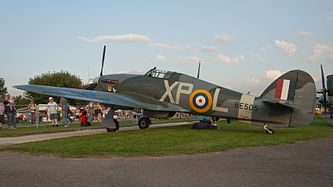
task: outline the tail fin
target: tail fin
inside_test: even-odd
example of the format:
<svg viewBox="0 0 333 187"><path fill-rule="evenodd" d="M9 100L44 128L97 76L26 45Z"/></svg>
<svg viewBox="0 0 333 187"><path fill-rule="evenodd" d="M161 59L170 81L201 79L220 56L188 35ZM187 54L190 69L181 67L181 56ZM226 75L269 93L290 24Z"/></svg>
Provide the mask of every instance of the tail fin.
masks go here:
<svg viewBox="0 0 333 187"><path fill-rule="evenodd" d="M283 116L278 116L276 111L275 113L273 108L270 113L270 118L285 118L276 121L283 121L290 127L302 126L307 125L312 122L314 114L314 110L316 102L316 94L315 85L313 80L311 76L307 73L303 71L299 70L293 70L284 74L277 79L262 93L260 97L265 101L266 99L270 103L276 103L285 106L285 109L288 114ZM278 108L281 110L281 107ZM289 108L289 112L287 112Z"/></svg>

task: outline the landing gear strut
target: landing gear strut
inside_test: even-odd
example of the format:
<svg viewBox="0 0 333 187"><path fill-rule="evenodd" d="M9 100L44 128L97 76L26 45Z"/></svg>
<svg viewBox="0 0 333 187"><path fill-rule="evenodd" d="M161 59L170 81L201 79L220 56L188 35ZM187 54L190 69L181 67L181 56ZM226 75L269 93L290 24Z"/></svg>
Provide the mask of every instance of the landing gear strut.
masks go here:
<svg viewBox="0 0 333 187"><path fill-rule="evenodd" d="M106 115L102 122L102 126L106 128L107 132L114 132L119 131L119 122L115 119L113 118L114 114L114 110L116 109L112 108L111 108Z"/></svg>
<svg viewBox="0 0 333 187"><path fill-rule="evenodd" d="M107 132L114 132L119 131L119 121L118 123L117 119L113 119L114 125L115 123L116 128L106 128Z"/></svg>
<svg viewBox="0 0 333 187"><path fill-rule="evenodd" d="M138 125L140 129L144 129L149 128L151 124L151 119L150 121L149 117L141 117L138 122Z"/></svg>
<svg viewBox="0 0 333 187"><path fill-rule="evenodd" d="M266 134L273 134L274 132L272 129L268 128L268 125L264 125L264 129L266 130Z"/></svg>

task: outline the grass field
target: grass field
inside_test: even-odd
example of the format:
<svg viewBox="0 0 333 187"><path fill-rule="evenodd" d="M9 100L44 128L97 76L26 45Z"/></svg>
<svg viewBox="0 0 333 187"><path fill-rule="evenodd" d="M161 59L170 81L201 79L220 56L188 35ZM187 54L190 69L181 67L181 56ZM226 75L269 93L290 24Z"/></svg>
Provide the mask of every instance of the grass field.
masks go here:
<svg viewBox="0 0 333 187"><path fill-rule="evenodd" d="M313 122L308 126L296 128L276 128L274 135L266 135L261 127L254 126L234 121L230 125L223 121L218 122L220 130L192 130L190 125L134 131L126 131L115 133L104 134L85 136L51 140L33 143L23 144L13 146L2 149L4 150L24 152L29 152L35 154L49 154L64 157L107 157L118 156L123 157L146 156L157 156L181 154L186 154L203 153L221 151L239 147L247 147L271 145L277 145L285 143L294 143L298 141L310 140L325 137L331 136L333 128L329 123L320 118L315 117Z"/></svg>
<svg viewBox="0 0 333 187"><path fill-rule="evenodd" d="M73 124L69 126L71 127L64 128L62 124L58 127L46 126L39 126L39 128L38 129L34 127L22 127L14 129L8 129L6 128L0 129L0 137L11 137L28 135L35 134L42 134L49 133L64 132L81 130L94 128L102 128L100 122L95 122L89 127L81 127L80 124ZM171 118L173 119L163 120L152 120L152 124L166 123L170 123L188 121L192 121L188 118L181 119L175 118ZM137 126L137 124L130 120L126 120L128 121L119 121L121 127L122 126Z"/></svg>

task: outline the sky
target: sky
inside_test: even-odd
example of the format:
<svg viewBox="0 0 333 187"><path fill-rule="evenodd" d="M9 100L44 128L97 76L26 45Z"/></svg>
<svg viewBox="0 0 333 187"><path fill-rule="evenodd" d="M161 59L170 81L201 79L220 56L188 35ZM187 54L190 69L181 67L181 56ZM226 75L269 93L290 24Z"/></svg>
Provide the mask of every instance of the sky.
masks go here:
<svg viewBox="0 0 333 187"><path fill-rule="evenodd" d="M318 89L322 87L320 83L320 64L323 65L325 75L333 73L333 1L325 0L308 0L278 1L258 0L248 1L198 0L168 1L149 0L135 1L97 1L72 0L62 1L44 1L33 0L29 1L5 0L0 0L0 77L4 78L10 94L14 95L23 94L10 86L28 83L29 79L42 73L63 71L67 71L80 77L84 83L87 83L100 74L103 45L107 45L104 74L125 73L133 73L142 74L152 68L174 71L196 76L198 63L202 62L200 78L218 85L244 93L250 92L258 97L268 85L280 75L291 70L300 69L309 73L315 81Z"/></svg>

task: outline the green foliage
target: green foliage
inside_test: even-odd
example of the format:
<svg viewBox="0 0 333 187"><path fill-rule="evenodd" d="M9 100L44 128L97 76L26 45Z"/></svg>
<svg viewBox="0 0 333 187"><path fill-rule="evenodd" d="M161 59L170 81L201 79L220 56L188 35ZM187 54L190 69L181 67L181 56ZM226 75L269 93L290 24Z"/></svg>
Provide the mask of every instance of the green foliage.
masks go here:
<svg viewBox="0 0 333 187"><path fill-rule="evenodd" d="M213 152L226 150L239 147L247 147L271 145L277 145L285 143L294 143L298 141L302 141L315 139L330 136L333 129L331 125L323 119L316 117L310 125L296 128L282 128L274 129L276 134L270 135L266 135L262 127L255 126L235 121L227 125L225 121L218 122L220 130L192 130L190 125L132 131L121 131L117 133L112 133L84 136L50 140L33 143L22 144L4 148L6 150L29 152L36 154L53 154L64 157L109 157L114 155L123 157L144 156L158 156L180 154L189 154Z"/></svg>
<svg viewBox="0 0 333 187"><path fill-rule="evenodd" d="M42 85L59 87L76 88L82 88L82 83L81 79L77 76L76 75L72 75L66 71L66 72L62 71L61 72L57 72L49 73L51 72L45 73L43 73L32 78L30 78L28 83L31 84ZM28 92L27 94L29 98L33 99L36 104L47 103L49 102L48 97L49 99L49 96ZM68 100L68 102L72 105L74 105L80 103L79 101L72 100ZM55 97L55 101L59 103L59 98Z"/></svg>
<svg viewBox="0 0 333 187"><path fill-rule="evenodd" d="M24 96L20 95L18 96L16 96L14 100L15 101L16 107L17 109L26 107L27 106L30 104L30 99Z"/></svg>
<svg viewBox="0 0 333 187"><path fill-rule="evenodd" d="M8 91L7 93L7 88L5 86L5 80L2 78L0 78L0 97L5 97L3 96L7 95Z"/></svg>

